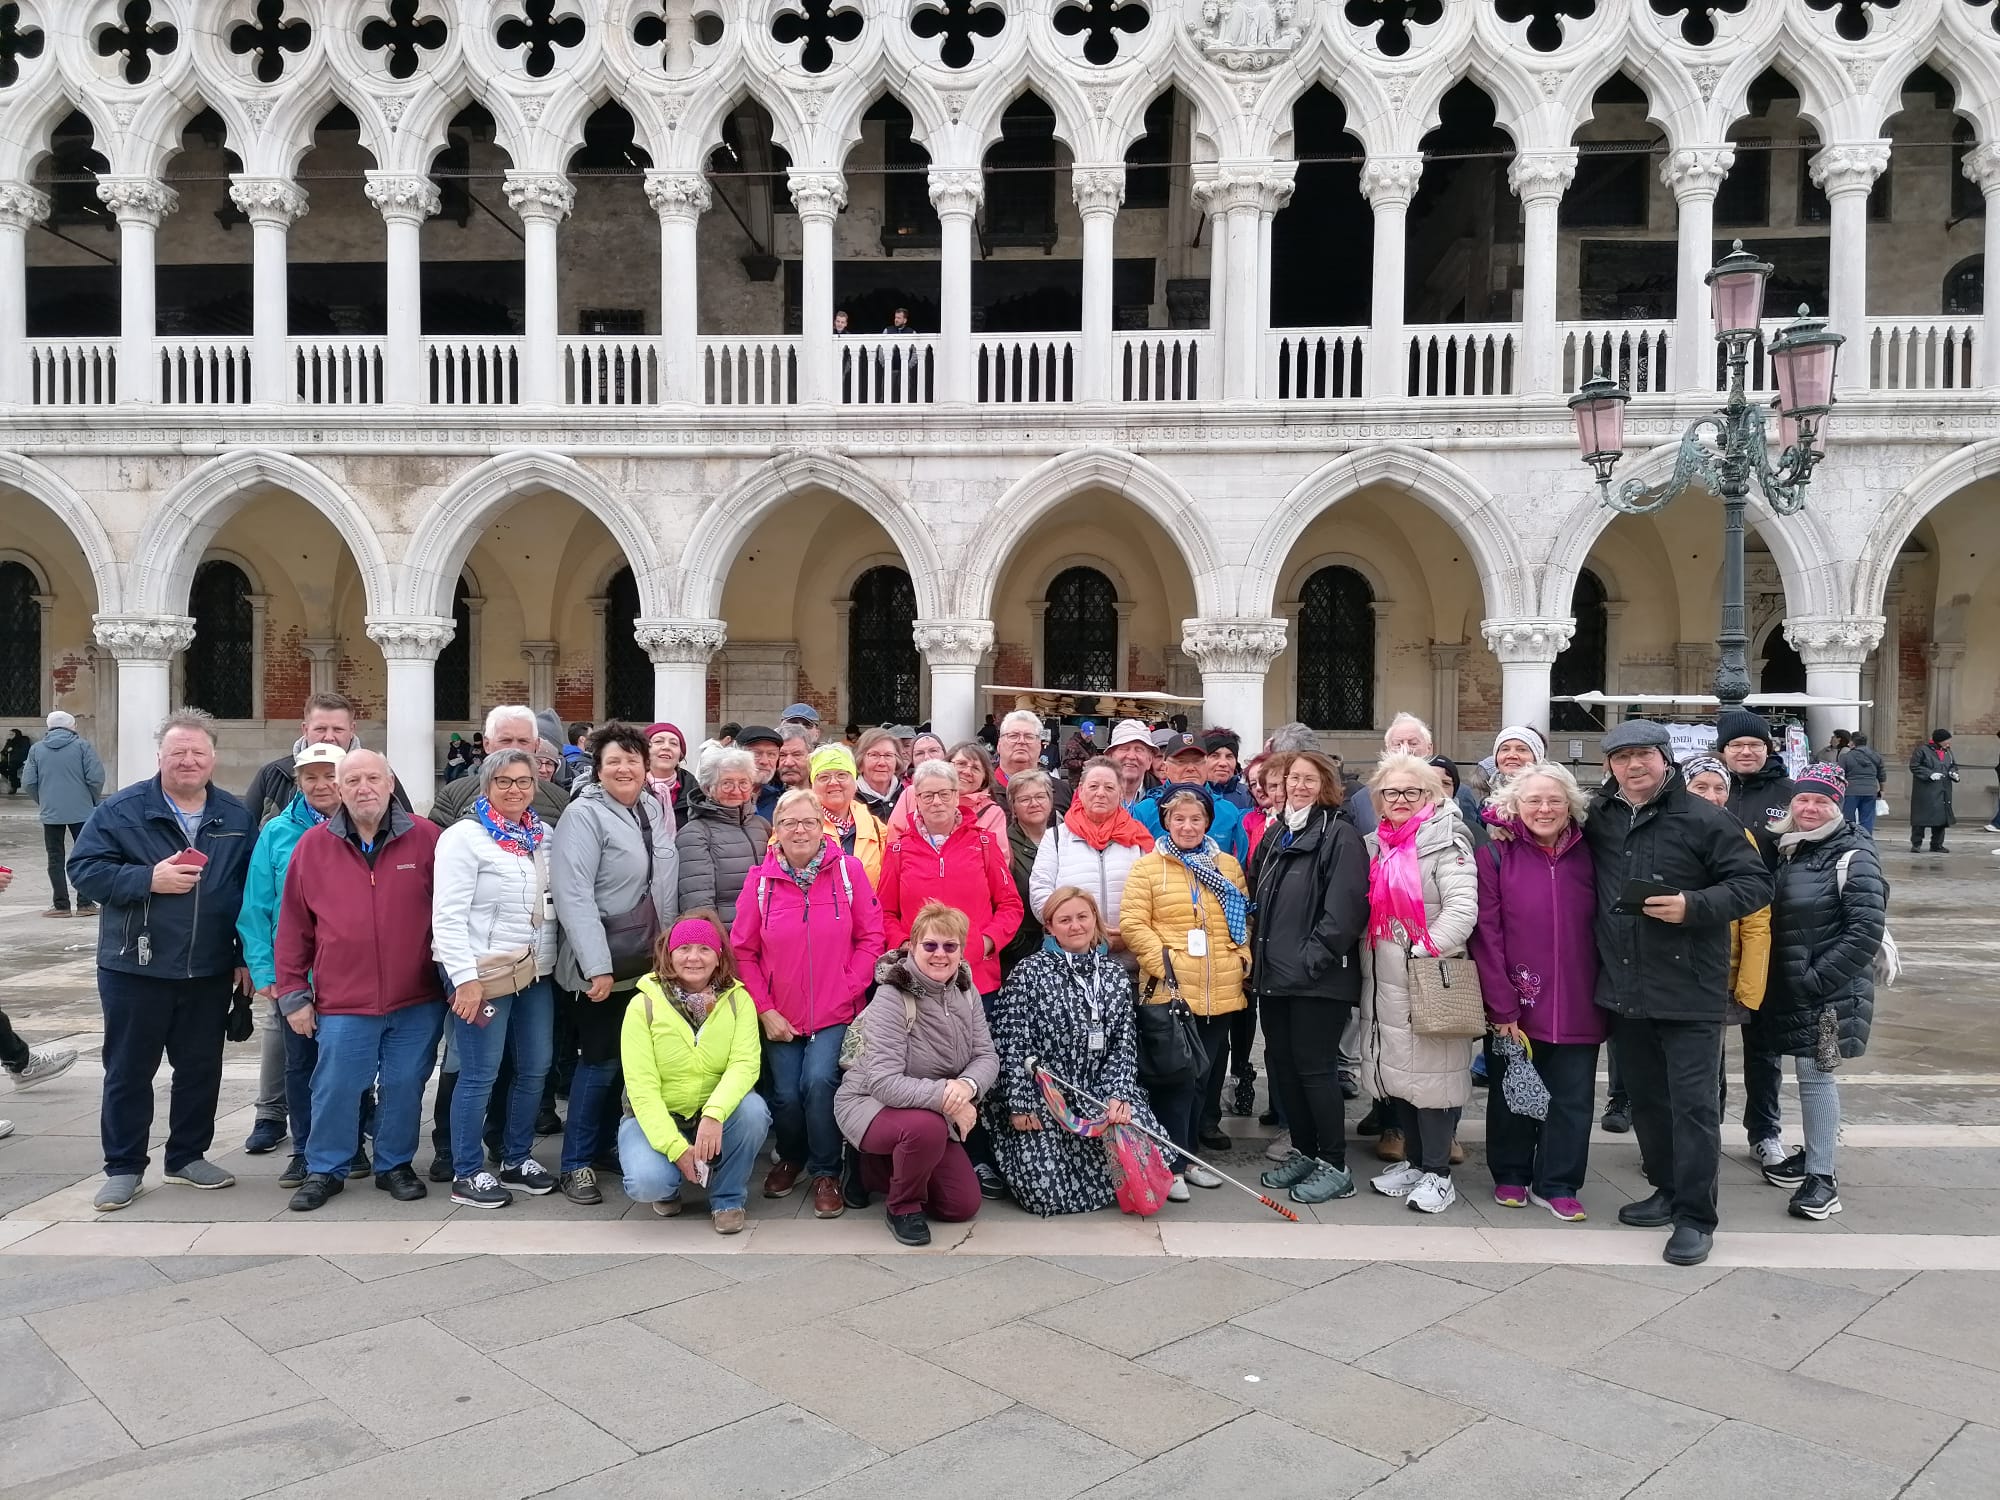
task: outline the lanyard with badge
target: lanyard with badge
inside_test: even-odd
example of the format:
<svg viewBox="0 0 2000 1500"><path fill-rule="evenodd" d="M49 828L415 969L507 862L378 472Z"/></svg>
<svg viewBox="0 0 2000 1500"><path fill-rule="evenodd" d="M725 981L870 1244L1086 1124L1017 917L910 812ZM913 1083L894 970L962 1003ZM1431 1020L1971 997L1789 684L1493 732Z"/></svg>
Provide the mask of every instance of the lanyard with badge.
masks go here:
<svg viewBox="0 0 2000 1500"><path fill-rule="evenodd" d="M1206 958L1208 954L1208 936L1201 906L1201 886L1197 880L1190 879L1190 898L1196 921L1187 934L1186 951L1190 957Z"/></svg>
<svg viewBox="0 0 2000 1500"><path fill-rule="evenodd" d="M1088 1050L1093 1054L1103 1053L1107 1045L1107 1036L1102 1013L1101 984L1102 965L1093 959L1086 974L1078 957L1072 960L1073 972L1080 982L1090 1015L1087 1037Z"/></svg>

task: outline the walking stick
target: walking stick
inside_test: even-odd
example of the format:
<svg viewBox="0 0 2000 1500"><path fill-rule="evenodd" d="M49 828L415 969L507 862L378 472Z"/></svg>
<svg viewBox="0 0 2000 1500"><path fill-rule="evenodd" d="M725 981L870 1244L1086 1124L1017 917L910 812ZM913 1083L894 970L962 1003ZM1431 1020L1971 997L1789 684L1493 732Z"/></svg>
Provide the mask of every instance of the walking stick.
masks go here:
<svg viewBox="0 0 2000 1500"><path fill-rule="evenodd" d="M1230 1185L1248 1194L1268 1208L1295 1223L1301 1222L1295 1213L1269 1197L1181 1148L1169 1139L1153 1132L1134 1119L1128 1126L1161 1147L1170 1158L1182 1157L1204 1167ZM1030 1073L1042 1073L1067 1092L1102 1111L1108 1110L1108 1104L1040 1062L1032 1056L1024 1061Z"/></svg>

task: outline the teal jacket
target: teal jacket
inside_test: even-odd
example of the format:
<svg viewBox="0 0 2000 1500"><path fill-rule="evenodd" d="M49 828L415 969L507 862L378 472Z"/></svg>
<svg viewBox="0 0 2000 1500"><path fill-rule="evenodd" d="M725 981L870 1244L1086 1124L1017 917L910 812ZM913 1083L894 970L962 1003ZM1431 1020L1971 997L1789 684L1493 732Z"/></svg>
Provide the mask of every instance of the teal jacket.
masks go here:
<svg viewBox="0 0 2000 1500"><path fill-rule="evenodd" d="M258 836L249 867L237 928L254 987L262 989L276 985L274 949L278 919L287 870L297 843L304 834L326 819L311 808L302 794L295 792L287 806L265 824Z"/></svg>

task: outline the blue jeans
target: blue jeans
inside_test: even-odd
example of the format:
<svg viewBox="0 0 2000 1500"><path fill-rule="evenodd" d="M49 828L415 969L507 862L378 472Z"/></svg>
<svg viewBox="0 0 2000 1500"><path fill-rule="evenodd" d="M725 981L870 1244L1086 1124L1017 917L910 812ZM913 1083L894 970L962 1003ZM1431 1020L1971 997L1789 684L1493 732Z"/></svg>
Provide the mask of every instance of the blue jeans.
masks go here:
<svg viewBox="0 0 2000 1500"><path fill-rule="evenodd" d="M375 1128L375 1169L378 1174L411 1164L418 1143L423 1092L435 1062L445 1011L442 999L403 1007L384 1016L320 1015L317 1021L318 1058L313 1071L311 1132L304 1150L311 1173L343 1176L358 1148L361 1130L361 1095L380 1078Z"/></svg>
<svg viewBox="0 0 2000 1500"><path fill-rule="evenodd" d="M618 1061L591 1063L577 1060L570 1084L569 1110L565 1123L559 1170L566 1173L591 1165L599 1153L606 1104L618 1083L622 1067Z"/></svg>
<svg viewBox="0 0 2000 1500"><path fill-rule="evenodd" d="M765 1056L771 1079L770 1112L781 1160L803 1165L806 1176L835 1176L839 1171L842 1140L834 1118L833 1102L840 1080L839 1055L848 1027L838 1024L789 1042L765 1042Z"/></svg>
<svg viewBox="0 0 2000 1500"><path fill-rule="evenodd" d="M1872 836L1875 826L1878 797L1874 794L1863 795L1850 793L1843 800L1843 811L1848 820Z"/></svg>
<svg viewBox="0 0 2000 1500"><path fill-rule="evenodd" d="M492 1001L496 1014L483 1029L452 1015L449 1022L459 1062L459 1072L452 1100L451 1137L454 1176L467 1179L484 1169L483 1125L503 1053L511 1042L514 1060L500 1153L502 1166L518 1166L531 1155L544 1080L553 1059L554 990L546 976L525 989Z"/></svg>
<svg viewBox="0 0 2000 1500"><path fill-rule="evenodd" d="M319 1052L317 1036L300 1036L282 1016L279 1022L285 1058L284 1088L289 1127L296 1153L305 1155L312 1128L312 1085ZM373 1078L362 1091L359 1102L359 1136L366 1137L374 1134L375 1097ZM361 1142L357 1137L355 1149L359 1152Z"/></svg>
<svg viewBox="0 0 2000 1500"><path fill-rule="evenodd" d="M1767 1140L1782 1139L1780 1095L1783 1075L1782 1058L1757 1050L1746 1038L1743 1060L1743 1079L1745 1099L1743 1120L1747 1141L1753 1148Z"/></svg>
<svg viewBox="0 0 2000 1500"><path fill-rule="evenodd" d="M772 1122L770 1111L761 1096L752 1090L723 1123L720 1155L711 1164L707 1194L710 1213L746 1207L749 1179ZM627 1116L618 1129L618 1147L626 1196L635 1202L672 1201L680 1196L683 1179L676 1165L652 1146L636 1118Z"/></svg>

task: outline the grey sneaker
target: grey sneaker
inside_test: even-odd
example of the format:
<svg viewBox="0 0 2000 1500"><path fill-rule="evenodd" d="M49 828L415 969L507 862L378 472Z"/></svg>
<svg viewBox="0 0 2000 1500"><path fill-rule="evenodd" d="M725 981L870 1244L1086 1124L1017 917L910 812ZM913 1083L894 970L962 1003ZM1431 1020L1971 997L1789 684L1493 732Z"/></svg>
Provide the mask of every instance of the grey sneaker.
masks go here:
<svg viewBox="0 0 2000 1500"><path fill-rule="evenodd" d="M14 1123L10 1120L0 1120L0 1140L11 1136L15 1128Z"/></svg>
<svg viewBox="0 0 2000 1500"><path fill-rule="evenodd" d="M93 1201L93 1208L100 1212L114 1211L129 1206L138 1194L142 1178L139 1174L121 1174L108 1177L104 1184L98 1191Z"/></svg>
<svg viewBox="0 0 2000 1500"><path fill-rule="evenodd" d="M196 1158L177 1170L166 1172L164 1180L169 1183L206 1190L226 1189L235 1185L237 1179L230 1173L203 1158Z"/></svg>
<svg viewBox="0 0 2000 1500"><path fill-rule="evenodd" d="M75 1049L44 1047L32 1049L28 1063L18 1070L9 1069L17 1090L24 1090L54 1079L67 1072L77 1062L78 1054Z"/></svg>
<svg viewBox="0 0 2000 1500"><path fill-rule="evenodd" d="M1266 1148L1264 1154L1266 1159L1277 1162L1285 1162L1294 1152L1290 1132L1279 1133Z"/></svg>
<svg viewBox="0 0 2000 1500"><path fill-rule="evenodd" d="M1289 1196L1293 1201L1305 1204L1316 1204L1354 1196L1356 1190L1352 1175L1343 1168L1321 1161L1316 1164L1316 1169L1310 1177L1292 1186Z"/></svg>
<svg viewBox="0 0 2000 1500"><path fill-rule="evenodd" d="M1263 1187L1276 1189L1289 1189L1299 1185L1316 1174L1321 1165L1317 1160L1298 1151L1292 1151L1279 1167L1267 1170L1261 1174L1259 1180Z"/></svg>

